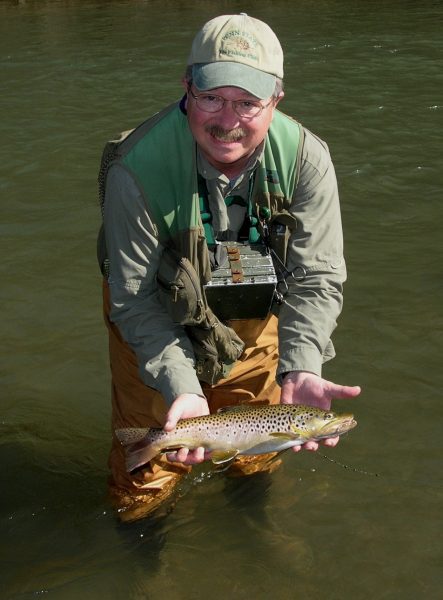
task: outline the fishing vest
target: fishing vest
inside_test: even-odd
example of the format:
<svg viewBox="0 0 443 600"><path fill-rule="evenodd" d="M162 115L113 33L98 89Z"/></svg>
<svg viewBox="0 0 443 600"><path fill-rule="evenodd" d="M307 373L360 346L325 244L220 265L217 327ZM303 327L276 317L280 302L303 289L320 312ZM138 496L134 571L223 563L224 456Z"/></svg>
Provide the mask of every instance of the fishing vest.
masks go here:
<svg viewBox="0 0 443 600"><path fill-rule="evenodd" d="M113 163L119 163L132 175L144 197L149 215L157 230L158 239L162 244L172 247L192 262L203 285L211 279L210 260L202 221L196 159L196 144L188 125L187 117L176 102L152 117L133 130L121 134L120 138L107 144L103 153L99 176L99 188L102 211L105 199L106 176L109 168ZM284 265L289 234L296 226L295 218L289 212L293 194L298 180L303 139L303 129L297 121L276 110L265 140L263 156L256 170L248 211L255 220L258 234L262 240L269 244ZM106 271L106 253L102 230L99 240L98 256L102 271Z"/></svg>

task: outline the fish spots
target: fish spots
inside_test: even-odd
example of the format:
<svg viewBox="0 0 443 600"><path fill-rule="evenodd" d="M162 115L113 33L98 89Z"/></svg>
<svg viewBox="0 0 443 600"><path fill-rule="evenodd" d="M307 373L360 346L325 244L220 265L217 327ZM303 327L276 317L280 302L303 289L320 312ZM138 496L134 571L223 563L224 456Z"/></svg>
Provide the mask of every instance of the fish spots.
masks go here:
<svg viewBox="0 0 443 600"><path fill-rule="evenodd" d="M263 442L270 444L270 438L279 439L286 434L303 434L304 439L322 439L317 436L325 437L325 430L321 427L328 427L328 433L332 428L336 416L332 412L299 405L278 405L264 406L247 406L235 407L210 415L180 420L174 432L166 434L162 429L144 430L150 436L142 442L152 443L154 436L163 444L171 444L177 439L184 445L191 447L202 445L209 449L213 447L236 447L242 454L247 449L253 448ZM350 429L349 425L345 425L345 430Z"/></svg>

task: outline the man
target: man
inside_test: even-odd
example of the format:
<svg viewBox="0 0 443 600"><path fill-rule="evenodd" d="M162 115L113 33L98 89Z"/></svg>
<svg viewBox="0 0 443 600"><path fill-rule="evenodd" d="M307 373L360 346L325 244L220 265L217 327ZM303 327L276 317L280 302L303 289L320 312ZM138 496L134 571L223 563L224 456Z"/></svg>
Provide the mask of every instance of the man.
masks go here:
<svg viewBox="0 0 443 600"><path fill-rule="evenodd" d="M332 398L353 398L361 389L334 384L321 377L321 364L335 355L330 338L342 306L342 286L345 276L337 184L327 145L276 108L283 97L283 53L277 37L266 24L245 14L220 16L208 22L194 39L184 80L185 94L181 101L163 110L107 150L102 163L101 181L105 235L99 238L100 261L109 267L104 284L105 317L109 331L113 405L112 428L159 426L172 431L179 419L208 414L224 406L247 402L295 403L330 408ZM209 280L208 261L226 241L266 243L278 263L285 261L284 277L280 285L284 298L275 315L270 313L265 319L230 320L228 330L244 342L244 350L225 377L200 381L192 330L172 318L158 286L166 247L172 246L191 261L203 284ZM204 448L184 449L159 457L135 473L126 473L123 450L115 436L110 456L112 492L122 519L127 521L148 515L172 494L181 476L205 458ZM237 459L230 470L233 475L245 475L273 469L277 465L266 456ZM315 451L319 444L309 441L304 447ZM333 447L339 438L330 438L323 443ZM278 238L281 243L276 253L274 244Z"/></svg>

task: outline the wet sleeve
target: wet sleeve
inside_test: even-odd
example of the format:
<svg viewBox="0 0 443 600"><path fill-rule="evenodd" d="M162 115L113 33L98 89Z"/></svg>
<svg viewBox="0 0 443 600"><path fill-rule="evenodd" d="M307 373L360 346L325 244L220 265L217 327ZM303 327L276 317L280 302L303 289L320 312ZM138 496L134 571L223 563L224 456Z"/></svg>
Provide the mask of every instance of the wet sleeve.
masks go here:
<svg viewBox="0 0 443 600"><path fill-rule="evenodd" d="M104 217L105 237L110 264L109 285L111 300L111 319L118 327L124 339L135 352L139 365L140 375L144 383L160 392L169 406L180 393L194 393L202 395L202 390L194 369L194 355L192 346L182 326L173 323L157 295L156 274L162 249L155 235L155 228L149 216L144 199L132 176L118 164L111 166L107 178Z"/></svg>
<svg viewBox="0 0 443 600"><path fill-rule="evenodd" d="M327 146L306 129L306 136L302 155L299 182L294 193L291 210L297 221L297 226L291 235L288 248L287 268L294 274L287 278L287 293L279 314L279 351L280 357L276 380L281 383L282 375L289 371L307 371L320 375L323 363L334 357L335 352L330 338L342 308L342 288L347 275L343 253L343 239L338 190L335 172Z"/></svg>

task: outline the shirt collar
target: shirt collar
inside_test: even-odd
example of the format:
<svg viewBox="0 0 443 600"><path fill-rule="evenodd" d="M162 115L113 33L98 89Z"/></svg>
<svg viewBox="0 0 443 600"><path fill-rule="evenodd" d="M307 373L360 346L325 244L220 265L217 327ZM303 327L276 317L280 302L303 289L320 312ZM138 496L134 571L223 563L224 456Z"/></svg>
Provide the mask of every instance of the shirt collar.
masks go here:
<svg viewBox="0 0 443 600"><path fill-rule="evenodd" d="M197 145L197 168L199 173L207 180L218 179L227 183L229 183L229 178L213 166L206 158ZM256 149L249 159L247 164L243 172L239 177L249 172L250 175L262 158L264 147L264 140Z"/></svg>

